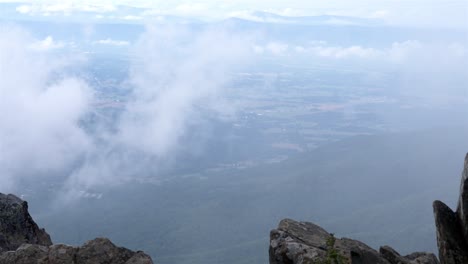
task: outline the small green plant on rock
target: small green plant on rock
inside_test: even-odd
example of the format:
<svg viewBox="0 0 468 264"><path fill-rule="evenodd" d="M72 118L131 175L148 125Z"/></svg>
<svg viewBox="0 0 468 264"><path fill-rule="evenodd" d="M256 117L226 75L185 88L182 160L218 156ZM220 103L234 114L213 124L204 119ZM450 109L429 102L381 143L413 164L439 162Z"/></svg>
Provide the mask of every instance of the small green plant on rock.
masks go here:
<svg viewBox="0 0 468 264"><path fill-rule="evenodd" d="M349 263L348 259L339 252L335 247L336 238L335 238L333 232L328 239L326 241L327 248L326 251L326 255L324 259L317 261L316 261L311 264L345 264Z"/></svg>

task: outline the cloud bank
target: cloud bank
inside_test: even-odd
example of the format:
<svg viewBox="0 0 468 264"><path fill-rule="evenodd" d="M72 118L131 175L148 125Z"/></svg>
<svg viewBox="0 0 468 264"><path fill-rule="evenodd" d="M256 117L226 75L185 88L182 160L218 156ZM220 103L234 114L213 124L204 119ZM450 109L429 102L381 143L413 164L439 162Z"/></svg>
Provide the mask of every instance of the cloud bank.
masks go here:
<svg viewBox="0 0 468 264"><path fill-rule="evenodd" d="M230 79L231 71L248 61L250 46L246 37L230 33L221 28L208 29L201 32L194 32L182 27L149 27L132 48L132 59L128 82L131 89L127 102L115 123L113 131L98 128L93 133L85 129L84 120L92 114L93 90L82 78L66 75L67 62L47 51L56 44L51 37L37 41L18 28L1 27L0 49L11 51L1 53L0 120L0 185L3 191L8 191L23 179L31 179L40 175L59 175L66 183L65 192L80 195L85 189L117 184L143 176L147 176L159 161L164 160L179 148L179 139L186 134L189 125L199 118L200 111L215 110L223 93L222 89ZM102 44L116 44L111 40L103 40Z"/></svg>
<svg viewBox="0 0 468 264"><path fill-rule="evenodd" d="M9 52L1 52L0 57L0 184L4 190L12 187L14 182L22 177L31 177L64 169L79 158L87 149L90 144L90 140L79 124L79 120L88 112L93 95L91 90L85 82L72 76L64 77L56 77L58 71L62 73L67 64L61 59L56 58L33 45L39 43L19 28L0 27L0 50Z"/></svg>
<svg viewBox="0 0 468 264"><path fill-rule="evenodd" d="M249 47L245 38L238 35L231 35L222 30L211 29L199 34L187 31L179 27L172 28L148 27L147 31L140 39L135 48L135 62L131 72L130 80L134 88L130 102L121 120L119 138L124 144L155 155L162 155L172 148L177 142L178 135L185 134L185 125L195 109L200 107L210 109L221 92L223 87L230 78L230 74L233 69L246 62L249 51Z"/></svg>
<svg viewBox="0 0 468 264"><path fill-rule="evenodd" d="M115 185L148 177L157 178L158 166L167 161L179 150L184 148L180 143L180 139L185 136L192 125L199 123L203 111L224 114L224 108L219 108L219 102L223 100L223 89L230 80L232 71L248 63L251 51L250 37L232 33L222 28L212 28L198 32L192 31L183 26L159 26L148 26L146 31L131 49L132 62L127 82L131 89L127 102L115 125L115 130L109 131L104 130L90 136L95 143L90 147L77 167L66 179L65 191L70 199L83 195L83 190Z"/></svg>

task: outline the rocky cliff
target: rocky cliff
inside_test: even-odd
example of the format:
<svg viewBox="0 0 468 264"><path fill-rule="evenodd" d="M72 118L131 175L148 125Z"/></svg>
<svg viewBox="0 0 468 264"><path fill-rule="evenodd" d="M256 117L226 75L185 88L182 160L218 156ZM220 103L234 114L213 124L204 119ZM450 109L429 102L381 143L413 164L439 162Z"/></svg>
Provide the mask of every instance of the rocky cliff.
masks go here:
<svg viewBox="0 0 468 264"><path fill-rule="evenodd" d="M83 246L77 247L60 244L53 245L50 237L44 229L40 229L29 214L27 202L11 194L5 195L0 193L0 264L153 264L152 259L147 255L140 251L135 252L125 248L116 246L109 240L105 238L97 238L87 242Z"/></svg>
<svg viewBox="0 0 468 264"><path fill-rule="evenodd" d="M342 263L379 264L435 264L439 261L434 254L422 252L414 253L406 256L402 256L389 246L382 246L378 252L361 242L346 238L336 239L326 231L315 224L287 219L281 221L277 229L272 230L270 234L270 246L269 250L270 264ZM462 177L458 206L455 212L441 201L435 201L433 205L436 228L440 262L441 264L468 264L468 154L466 155Z"/></svg>
<svg viewBox="0 0 468 264"><path fill-rule="evenodd" d="M44 229L40 229L33 220L28 211L28 205L26 201L23 201L19 198L11 194L5 195L0 193L0 252L10 250L14 250L24 243L35 244L46 246L50 246L52 242L49 235L45 231Z"/></svg>
<svg viewBox="0 0 468 264"><path fill-rule="evenodd" d="M442 202L440 201L435 201L433 205L437 235L437 242L439 250L439 257L442 264L468 264L468 154L466 155L461 182L459 199L457 209L455 212Z"/></svg>

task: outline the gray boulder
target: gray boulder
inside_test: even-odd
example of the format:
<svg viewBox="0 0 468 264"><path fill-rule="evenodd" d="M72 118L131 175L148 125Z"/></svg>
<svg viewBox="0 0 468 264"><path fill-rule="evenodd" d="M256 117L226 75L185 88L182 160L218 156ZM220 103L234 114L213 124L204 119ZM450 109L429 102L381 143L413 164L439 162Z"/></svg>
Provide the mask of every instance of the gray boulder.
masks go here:
<svg viewBox="0 0 468 264"><path fill-rule="evenodd" d="M430 253L422 252L416 252L406 256L402 256L395 250L389 246L382 246L379 251L382 257L392 264L417 264L421 263L432 264L438 264L439 262L437 258L434 254Z"/></svg>
<svg viewBox="0 0 468 264"><path fill-rule="evenodd" d="M394 250L387 246L381 248L380 253L360 241L346 238L336 239L329 233L322 228L312 223L304 222L299 222L289 219L284 219L280 223L277 229L272 230L270 234L270 241L269 254L270 264L305 264L324 263L332 250L342 257L342 263L365 264L437 264L439 263L435 255L428 253L416 253L406 256L401 256ZM334 244L332 249L329 241L334 238Z"/></svg>
<svg viewBox="0 0 468 264"><path fill-rule="evenodd" d="M136 264L152 264L151 258L147 255L142 252L135 252L128 249L122 247L118 247L112 243L109 239L103 238L97 238L87 242L82 246L78 248L76 254L75 253L76 264L127 264L131 263Z"/></svg>
<svg viewBox="0 0 468 264"><path fill-rule="evenodd" d="M39 245L27 244L23 244L15 251L11 251L5 252L0 255L0 264L44 264L48 263L47 261L48 247Z"/></svg>

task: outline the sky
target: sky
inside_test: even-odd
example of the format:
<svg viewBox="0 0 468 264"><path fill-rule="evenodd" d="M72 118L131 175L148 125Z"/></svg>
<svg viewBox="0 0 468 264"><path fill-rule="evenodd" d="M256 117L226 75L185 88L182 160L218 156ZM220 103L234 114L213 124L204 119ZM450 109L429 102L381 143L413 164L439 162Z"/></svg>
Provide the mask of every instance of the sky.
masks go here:
<svg viewBox="0 0 468 264"><path fill-rule="evenodd" d="M76 11L88 11L103 15L118 11L119 6L125 6L143 8L142 13L129 16L127 18L137 20L152 15L171 15L195 17L209 19L221 19L232 16L245 17L248 12L255 11L264 11L287 16L332 15L338 15L381 19L387 23L393 25L424 27L451 27L462 28L468 26L468 1L464 0L360 0L351 1L347 0L314 1L306 0L291 0L286 2L278 0L259 0L255 1L239 0L218 1L212 0L186 1L174 0L176 1L118 0L114 1L106 0L91 1L87 0L83 1L74 0L62 1L41 0L33 1L22 1L0 0L0 2L19 2L17 12L26 15L43 15L48 16L59 14L69 15Z"/></svg>

